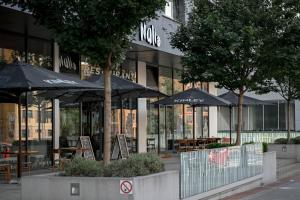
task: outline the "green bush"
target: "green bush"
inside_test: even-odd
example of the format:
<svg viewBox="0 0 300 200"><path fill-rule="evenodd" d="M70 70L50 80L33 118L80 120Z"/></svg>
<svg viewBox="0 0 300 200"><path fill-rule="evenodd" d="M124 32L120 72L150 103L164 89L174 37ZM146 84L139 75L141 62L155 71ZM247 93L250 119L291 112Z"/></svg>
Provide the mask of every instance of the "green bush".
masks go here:
<svg viewBox="0 0 300 200"><path fill-rule="evenodd" d="M293 138L290 140L290 143L295 144L300 144L300 136Z"/></svg>
<svg viewBox="0 0 300 200"><path fill-rule="evenodd" d="M246 142L242 144L244 145L250 144L254 144L254 142L253 141L249 141L251 142Z"/></svg>
<svg viewBox="0 0 300 200"><path fill-rule="evenodd" d="M81 176L92 177L103 176L103 170L104 168L100 162L94 160L90 160L80 157L76 157L71 161L65 164L64 171L65 172L61 175L70 176Z"/></svg>
<svg viewBox="0 0 300 200"><path fill-rule="evenodd" d="M277 144L287 144L287 139L285 138L279 138L275 140L274 143Z"/></svg>
<svg viewBox="0 0 300 200"><path fill-rule="evenodd" d="M262 145L263 152L267 152L268 150L268 144L265 142L263 142Z"/></svg>
<svg viewBox="0 0 300 200"><path fill-rule="evenodd" d="M216 143L213 143L209 144L205 147L208 149L220 148L225 147L236 146L233 144L228 144Z"/></svg>
<svg viewBox="0 0 300 200"><path fill-rule="evenodd" d="M164 165L162 161L161 161L159 157L153 154L136 154L131 156L131 157L127 159L114 161L104 169L104 176L109 177L127 177L142 176L163 171L164 169Z"/></svg>

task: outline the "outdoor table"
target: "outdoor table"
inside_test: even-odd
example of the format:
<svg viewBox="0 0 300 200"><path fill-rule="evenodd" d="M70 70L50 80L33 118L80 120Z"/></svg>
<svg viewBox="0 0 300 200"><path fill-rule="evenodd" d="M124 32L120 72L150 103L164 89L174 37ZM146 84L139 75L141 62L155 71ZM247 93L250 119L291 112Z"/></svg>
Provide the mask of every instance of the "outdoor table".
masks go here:
<svg viewBox="0 0 300 200"><path fill-rule="evenodd" d="M62 147L64 148L60 148L57 150L64 151L69 151L73 152L80 151L84 152L85 151L92 150L90 148L86 148L76 147Z"/></svg>
<svg viewBox="0 0 300 200"><path fill-rule="evenodd" d="M23 155L27 155L26 156L39 153L38 151L34 151L28 150L30 151L21 151L22 156ZM14 151L10 152L0 152L1 155L7 154L8 155L19 155L19 152L17 151Z"/></svg>
<svg viewBox="0 0 300 200"><path fill-rule="evenodd" d="M66 152L70 152L74 155L73 156L75 155L76 156L82 156L82 153L85 151L93 150L89 148L75 147L64 147L57 149L58 151L58 153L60 153L64 151Z"/></svg>

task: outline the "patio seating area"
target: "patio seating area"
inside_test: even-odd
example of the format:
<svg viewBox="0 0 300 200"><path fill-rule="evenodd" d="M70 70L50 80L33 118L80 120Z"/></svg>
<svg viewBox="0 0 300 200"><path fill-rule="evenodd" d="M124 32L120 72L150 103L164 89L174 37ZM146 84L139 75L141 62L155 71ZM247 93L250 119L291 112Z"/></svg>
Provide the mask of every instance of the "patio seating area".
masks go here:
<svg viewBox="0 0 300 200"><path fill-rule="evenodd" d="M222 139L220 138L200 138L196 139L187 139L175 140L175 150L178 152L182 152L193 151L203 149L205 149L207 144L217 143L221 142Z"/></svg>

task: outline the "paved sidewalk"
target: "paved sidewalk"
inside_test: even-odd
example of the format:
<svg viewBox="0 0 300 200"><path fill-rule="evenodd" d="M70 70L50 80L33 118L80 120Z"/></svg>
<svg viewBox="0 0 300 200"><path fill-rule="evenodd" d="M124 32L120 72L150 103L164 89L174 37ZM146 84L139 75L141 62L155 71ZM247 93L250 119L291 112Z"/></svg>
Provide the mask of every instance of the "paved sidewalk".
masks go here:
<svg viewBox="0 0 300 200"><path fill-rule="evenodd" d="M19 184L0 184L0 200L21 200L21 185Z"/></svg>
<svg viewBox="0 0 300 200"><path fill-rule="evenodd" d="M300 175L297 175L293 177L290 177L280 180L275 183L265 186L257 188L225 198L222 200L296 200L300 199Z"/></svg>

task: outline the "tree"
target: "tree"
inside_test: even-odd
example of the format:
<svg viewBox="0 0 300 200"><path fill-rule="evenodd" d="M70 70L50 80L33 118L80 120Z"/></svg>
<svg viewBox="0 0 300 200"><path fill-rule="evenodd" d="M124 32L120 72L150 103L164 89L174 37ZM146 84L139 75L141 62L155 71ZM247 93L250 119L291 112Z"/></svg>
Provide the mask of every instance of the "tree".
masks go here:
<svg viewBox="0 0 300 200"><path fill-rule="evenodd" d="M270 19L268 27L268 33L263 41L264 45L263 51L261 51L262 56L260 62L265 66L265 70L261 71L267 78L262 84L262 89L266 92L272 91L277 92L287 101L287 140L290 141L290 123L291 103L293 100L300 99L300 26L300 1L289 1L288 3L284 0L273 0L269 13Z"/></svg>
<svg viewBox="0 0 300 200"><path fill-rule="evenodd" d="M166 0L154 0L150 1L146 0L3 0L2 3L18 4L19 6L32 12L32 15L36 18L38 23L48 28L54 35L60 46L62 46L65 50L80 54L88 57L91 62L103 67L104 75L105 96L104 105L104 163L107 164L110 162L111 139L111 72L112 66L118 64L123 57L125 50L128 46L132 35L140 23L155 17L158 11L164 8Z"/></svg>
<svg viewBox="0 0 300 200"><path fill-rule="evenodd" d="M259 73L260 69L259 61L260 53L260 49L262 46L261 40L264 35L267 24L269 19L267 10L269 1L259 0L194 0L195 7L189 17L189 21L185 24L181 25L176 33L172 35L171 44L183 52L184 56L182 60L185 69L183 75L183 82L192 82L201 81L216 82L216 87L223 87L231 91L238 91L239 102L238 103L238 118L237 137L236 144L240 145L240 139L242 116L242 111L243 97L245 92L255 90L260 82L264 77Z"/></svg>

